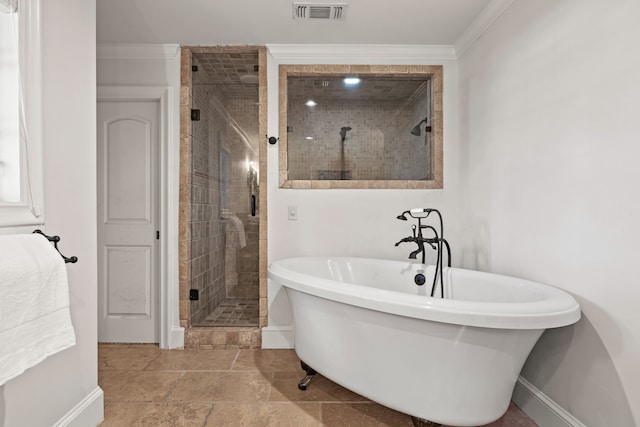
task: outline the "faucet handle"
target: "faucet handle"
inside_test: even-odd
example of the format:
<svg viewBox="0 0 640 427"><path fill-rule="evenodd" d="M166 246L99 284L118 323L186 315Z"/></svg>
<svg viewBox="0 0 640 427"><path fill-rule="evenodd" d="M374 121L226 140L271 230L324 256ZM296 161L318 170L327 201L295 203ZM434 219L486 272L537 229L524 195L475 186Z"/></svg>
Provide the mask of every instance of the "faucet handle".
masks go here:
<svg viewBox="0 0 640 427"><path fill-rule="evenodd" d="M437 238L425 238L427 239L423 239L423 242L428 244L430 245L432 249L436 250L437 249L436 245L439 241L439 239Z"/></svg>
<svg viewBox="0 0 640 427"><path fill-rule="evenodd" d="M396 243L395 242L395 246L399 246L401 243L410 242L415 242L416 240L416 238L414 237L409 236L409 237L402 238L401 240Z"/></svg>

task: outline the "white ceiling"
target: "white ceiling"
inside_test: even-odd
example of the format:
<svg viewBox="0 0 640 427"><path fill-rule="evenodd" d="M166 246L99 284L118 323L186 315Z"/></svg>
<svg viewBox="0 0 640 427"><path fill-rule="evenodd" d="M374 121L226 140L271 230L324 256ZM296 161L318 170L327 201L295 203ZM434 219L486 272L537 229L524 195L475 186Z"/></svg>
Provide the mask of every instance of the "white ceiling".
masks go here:
<svg viewBox="0 0 640 427"><path fill-rule="evenodd" d="M97 43L166 43L188 45L268 44L384 44L453 45L463 32L492 0L342 0L348 7L345 21L292 20L292 0L144 0L97 0ZM330 0L321 0L313 3L326 3Z"/></svg>

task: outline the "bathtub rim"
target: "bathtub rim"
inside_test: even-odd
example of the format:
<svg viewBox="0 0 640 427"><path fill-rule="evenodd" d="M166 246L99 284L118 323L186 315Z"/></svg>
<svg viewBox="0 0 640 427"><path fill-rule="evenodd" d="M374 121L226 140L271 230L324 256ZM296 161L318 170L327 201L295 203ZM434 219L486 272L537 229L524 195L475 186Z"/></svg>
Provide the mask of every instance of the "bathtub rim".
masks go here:
<svg viewBox="0 0 640 427"><path fill-rule="evenodd" d="M401 261L363 257L323 256L306 256L285 258L272 262L268 267L268 278L288 287L308 294L342 303L397 315L432 321L459 325L500 329L546 329L567 326L577 322L581 316L579 303L570 294L559 288L537 282L510 276L464 269L450 268L443 269L445 278L456 271L470 272L486 279L495 276L514 280L525 286L531 286L543 291L549 298L530 302L483 302L445 299L407 294L401 292L336 281L314 276L293 270L286 265L302 260L339 261L346 262L350 260L365 261L376 263L387 262L399 265L413 264ZM310 279L318 284L310 284ZM426 269L434 267L425 265Z"/></svg>

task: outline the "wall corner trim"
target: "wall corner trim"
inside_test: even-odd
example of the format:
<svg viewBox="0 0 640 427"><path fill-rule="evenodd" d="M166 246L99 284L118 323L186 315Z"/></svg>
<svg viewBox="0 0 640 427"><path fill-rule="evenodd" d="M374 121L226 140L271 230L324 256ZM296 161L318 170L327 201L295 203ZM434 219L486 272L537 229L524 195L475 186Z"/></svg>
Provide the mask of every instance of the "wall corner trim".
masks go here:
<svg viewBox="0 0 640 427"><path fill-rule="evenodd" d="M174 58L180 54L180 46L176 44L116 44L98 43L96 47L96 55L97 59L170 59Z"/></svg>
<svg viewBox="0 0 640 427"><path fill-rule="evenodd" d="M537 388L531 383L520 375L515 387L512 399L514 403L526 413L535 422L540 426L551 427L587 427L581 422Z"/></svg>
<svg viewBox="0 0 640 427"><path fill-rule="evenodd" d="M271 56L281 63L314 64L318 63L355 64L419 64L428 61L455 60L456 56L453 46L447 45L407 45L347 44L343 45L323 44L267 44L266 46Z"/></svg>
<svg viewBox="0 0 640 427"><path fill-rule="evenodd" d="M100 387L96 387L66 414L53 425L53 427L82 427L95 425L99 425L104 420L104 395L103 391Z"/></svg>
<svg viewBox="0 0 640 427"><path fill-rule="evenodd" d="M465 30L454 43L454 49L456 57L459 58L487 31L499 16L512 4L514 0L492 0L481 12L477 17Z"/></svg>

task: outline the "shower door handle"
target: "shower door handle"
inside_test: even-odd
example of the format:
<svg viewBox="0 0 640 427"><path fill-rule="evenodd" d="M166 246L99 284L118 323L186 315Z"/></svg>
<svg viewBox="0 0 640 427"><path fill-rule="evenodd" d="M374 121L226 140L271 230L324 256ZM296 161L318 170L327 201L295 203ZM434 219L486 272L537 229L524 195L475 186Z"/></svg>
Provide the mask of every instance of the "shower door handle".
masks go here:
<svg viewBox="0 0 640 427"><path fill-rule="evenodd" d="M251 195L251 216L254 217L256 216L256 197L255 195Z"/></svg>

